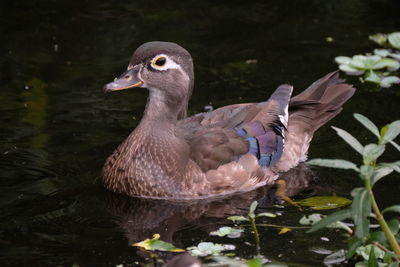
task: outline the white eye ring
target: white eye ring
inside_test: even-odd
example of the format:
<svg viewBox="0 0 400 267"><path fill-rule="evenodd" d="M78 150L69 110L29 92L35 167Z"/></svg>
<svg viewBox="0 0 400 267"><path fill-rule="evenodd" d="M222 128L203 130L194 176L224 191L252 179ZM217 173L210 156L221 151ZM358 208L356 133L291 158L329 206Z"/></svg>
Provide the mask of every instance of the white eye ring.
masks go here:
<svg viewBox="0 0 400 267"><path fill-rule="evenodd" d="M170 69L180 69L182 68L171 59L167 56L163 54L160 54L156 56L151 60L151 67L157 70L164 71ZM164 60L164 63L162 65L158 64L156 64L160 59L163 60Z"/></svg>

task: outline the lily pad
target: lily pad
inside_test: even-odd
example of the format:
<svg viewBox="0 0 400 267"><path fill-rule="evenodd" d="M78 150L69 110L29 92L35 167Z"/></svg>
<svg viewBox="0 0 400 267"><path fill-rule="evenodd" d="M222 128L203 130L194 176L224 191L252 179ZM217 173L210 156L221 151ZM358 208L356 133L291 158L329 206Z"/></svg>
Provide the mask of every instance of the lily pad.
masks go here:
<svg viewBox="0 0 400 267"><path fill-rule="evenodd" d="M369 35L369 39L373 41L378 44L384 46L387 41L387 34L378 33L370 36Z"/></svg>
<svg viewBox="0 0 400 267"><path fill-rule="evenodd" d="M391 46L397 49L400 49L400 32L395 32L388 35L388 40Z"/></svg>
<svg viewBox="0 0 400 267"><path fill-rule="evenodd" d="M295 201L295 203L299 204L301 206L306 206L311 208L315 210L324 210L333 209L345 206L351 204L351 200L348 199L343 197L335 196L315 196L317 197L312 197L304 199L299 201Z"/></svg>
<svg viewBox="0 0 400 267"><path fill-rule="evenodd" d="M135 246L140 247L146 250L153 251L160 251L177 252L181 252L185 251L185 250L178 248L177 248L173 245L167 242L160 240L159 241L160 235L158 234L154 234L152 239L147 239L143 241L136 243L132 244L132 246Z"/></svg>
<svg viewBox="0 0 400 267"><path fill-rule="evenodd" d="M245 230L241 229L238 229L227 226L223 226L216 231L210 232L210 235L222 237L226 236L232 238L236 238L240 236L240 234Z"/></svg>
<svg viewBox="0 0 400 267"><path fill-rule="evenodd" d="M202 256L200 257L211 255L215 256L220 255L222 251L227 250L232 250L232 248L230 247L225 246L221 244L217 244L210 242L201 242L196 246L188 247L187 249L192 255L193 256Z"/></svg>

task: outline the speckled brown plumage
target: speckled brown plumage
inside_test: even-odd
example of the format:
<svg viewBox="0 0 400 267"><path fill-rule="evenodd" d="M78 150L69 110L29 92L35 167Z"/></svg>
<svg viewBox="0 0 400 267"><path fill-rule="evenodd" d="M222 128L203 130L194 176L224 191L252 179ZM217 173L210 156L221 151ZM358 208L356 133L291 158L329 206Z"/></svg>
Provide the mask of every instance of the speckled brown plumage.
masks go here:
<svg viewBox="0 0 400 267"><path fill-rule="evenodd" d="M230 105L210 112L198 114L188 118L184 118L194 82L192 58L185 49L175 44L163 42L149 42L136 49L126 72L117 80L105 86L105 91L112 91L135 87L149 88L150 93L143 118L138 126L107 160L103 169L103 177L106 187L113 191L133 196L156 198L185 199L202 198L252 190L263 185L273 183L280 173L294 167L300 162L305 160L309 144L313 134L318 128L339 113L343 104L353 95L355 89L338 78L337 72L329 74L314 83L305 91L291 99L292 87L288 85L280 85L266 102Z"/></svg>

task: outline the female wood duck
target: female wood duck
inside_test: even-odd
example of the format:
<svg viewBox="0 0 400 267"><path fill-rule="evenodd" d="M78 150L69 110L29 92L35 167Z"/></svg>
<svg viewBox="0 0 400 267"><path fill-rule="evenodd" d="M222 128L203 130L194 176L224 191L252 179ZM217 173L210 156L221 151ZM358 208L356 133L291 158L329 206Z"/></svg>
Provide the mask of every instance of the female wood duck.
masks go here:
<svg viewBox="0 0 400 267"><path fill-rule="evenodd" d="M116 80L104 86L104 91L108 92L137 87L147 88L150 92L142 120L138 126L107 160L103 169L103 177L105 185L110 190L132 196L172 199L197 199L248 191L264 185L274 183L280 173L287 171L306 159L308 147L315 131L325 123L334 117L342 110L342 106L355 92L354 88L339 78L336 72L329 74L315 82L308 89L290 99L293 87L289 85L280 85L266 102L229 105L210 112L202 113L186 118L188 102L192 92L194 82L193 63L190 53L177 44L168 42L149 42L140 46L134 53L126 71Z"/></svg>

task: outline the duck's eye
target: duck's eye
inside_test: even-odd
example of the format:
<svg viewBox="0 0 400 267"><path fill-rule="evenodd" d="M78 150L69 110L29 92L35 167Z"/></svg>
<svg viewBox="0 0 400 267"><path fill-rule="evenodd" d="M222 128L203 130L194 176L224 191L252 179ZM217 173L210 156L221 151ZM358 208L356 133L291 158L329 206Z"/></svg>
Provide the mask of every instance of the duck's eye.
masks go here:
<svg viewBox="0 0 400 267"><path fill-rule="evenodd" d="M167 60L166 57L162 56L160 56L153 60L153 65L157 67L161 67L165 65Z"/></svg>

